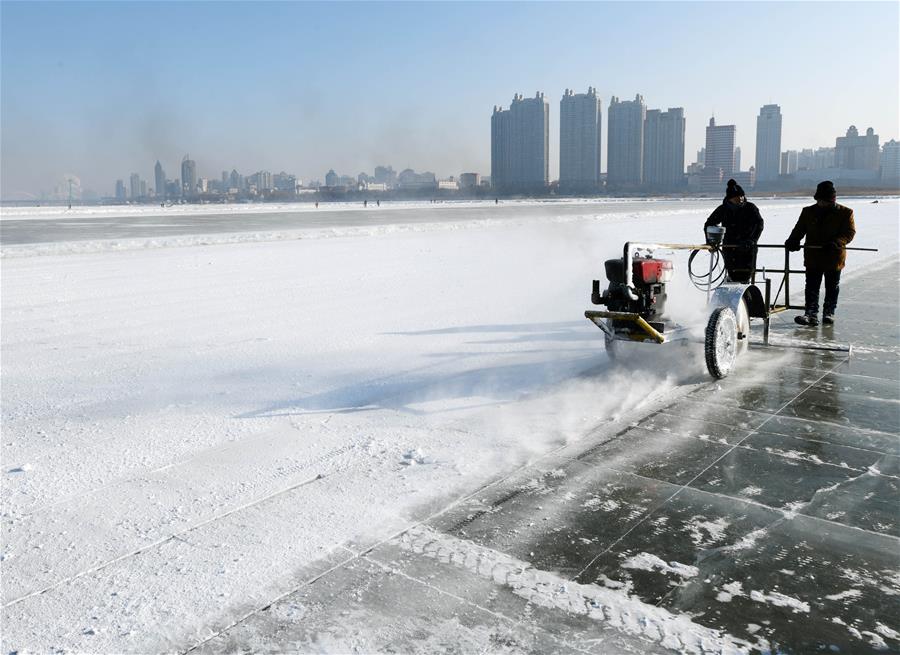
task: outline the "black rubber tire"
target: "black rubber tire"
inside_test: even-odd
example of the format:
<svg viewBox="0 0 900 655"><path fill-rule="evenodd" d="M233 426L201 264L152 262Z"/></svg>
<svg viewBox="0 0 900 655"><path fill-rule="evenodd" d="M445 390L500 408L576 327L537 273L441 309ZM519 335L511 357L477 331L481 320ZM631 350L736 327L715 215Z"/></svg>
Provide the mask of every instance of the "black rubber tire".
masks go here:
<svg viewBox="0 0 900 655"><path fill-rule="evenodd" d="M719 307L714 310L710 316L705 333L705 356L707 368L711 376L717 379L723 379L728 375L733 367L737 353L737 320L733 311L728 307ZM723 331L733 333L731 344L722 343Z"/></svg>

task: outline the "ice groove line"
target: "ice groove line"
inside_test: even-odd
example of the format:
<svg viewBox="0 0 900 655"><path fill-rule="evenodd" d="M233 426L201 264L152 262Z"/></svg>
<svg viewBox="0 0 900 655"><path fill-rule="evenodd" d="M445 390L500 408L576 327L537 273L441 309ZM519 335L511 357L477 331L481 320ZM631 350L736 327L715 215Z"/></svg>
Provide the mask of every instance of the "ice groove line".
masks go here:
<svg viewBox="0 0 900 655"><path fill-rule="evenodd" d="M682 492L686 488L732 452L747 439L759 431L761 427L771 420L812 387L823 379L835 369L850 358L844 358L836 366L822 374L818 379L812 382L795 395L776 412L770 415L759 425L751 430L739 441L733 445L720 456L686 483L682 485L670 496L646 514L618 538L588 562L571 580L576 580L603 555L608 552L648 519L655 512Z"/></svg>
<svg viewBox="0 0 900 655"><path fill-rule="evenodd" d="M159 539L153 542L70 576L64 578L44 587L14 599L2 605L4 609L36 596L43 594L67 583L104 569L116 563L158 547L170 541L179 539L184 535L207 525L286 493L332 476L333 473L328 475L320 474L263 497L216 515L180 531Z"/></svg>
<svg viewBox="0 0 900 655"><path fill-rule="evenodd" d="M148 470L144 469L138 469L132 472L129 476L117 479L96 487L62 497L35 507L25 508L21 517L26 518L61 505L82 499L117 486L126 485L144 477L151 477L167 470L180 467L205 458L218 455L252 445L255 441L272 436L273 431L269 430L250 435L245 438L219 444L174 461L160 465ZM337 457L354 448L356 444L350 443L324 453L305 462L295 464L291 468L306 468L318 465Z"/></svg>
<svg viewBox="0 0 900 655"><path fill-rule="evenodd" d="M784 418L789 420L815 424L820 424L844 430L850 429L856 432L862 432L882 436L896 437L896 434L875 429L844 425L826 420L816 420L800 417L782 415L778 418ZM763 422L765 423L777 416L780 411L784 409L787 405L785 405L774 413L757 410L749 409L737 406L729 406L730 408L750 413L763 415L769 417ZM789 404L816 384L827 375L832 374L833 370L829 370L824 375L813 382L798 395L790 400ZM714 408L715 404L702 400L684 399L690 402ZM671 414L679 418L691 418L693 417L677 414ZM775 432L774 434L778 434L782 436L793 436ZM838 367L847 361L849 358L839 363Z"/></svg>
<svg viewBox="0 0 900 655"><path fill-rule="evenodd" d="M558 447L549 451L533 462L527 462L517 467L505 475L484 484L472 491L461 495L439 510L417 521L411 523L402 529L388 536L351 557L339 563L309 580L278 595L274 598L252 610L230 624L182 651L182 655L193 652L208 642L230 630L271 605L295 593L307 585L314 583L328 574L359 558L364 557L380 546L401 537L412 529L422 526L488 489L501 484L524 470L534 467L538 463L555 455L569 446L569 444L563 444ZM634 419L631 414L640 409L640 405L620 419L616 423ZM609 427L608 423L588 431L588 436ZM671 405L679 399L676 399L665 406Z"/></svg>

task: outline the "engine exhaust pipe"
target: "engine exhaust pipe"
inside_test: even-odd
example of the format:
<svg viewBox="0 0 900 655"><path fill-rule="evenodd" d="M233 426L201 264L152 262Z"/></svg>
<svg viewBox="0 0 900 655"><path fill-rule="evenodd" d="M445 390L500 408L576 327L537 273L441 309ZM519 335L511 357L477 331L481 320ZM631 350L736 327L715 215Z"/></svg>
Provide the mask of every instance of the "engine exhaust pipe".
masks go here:
<svg viewBox="0 0 900 655"><path fill-rule="evenodd" d="M592 287L591 300L592 304L598 305L602 304L600 289L600 280L592 280Z"/></svg>

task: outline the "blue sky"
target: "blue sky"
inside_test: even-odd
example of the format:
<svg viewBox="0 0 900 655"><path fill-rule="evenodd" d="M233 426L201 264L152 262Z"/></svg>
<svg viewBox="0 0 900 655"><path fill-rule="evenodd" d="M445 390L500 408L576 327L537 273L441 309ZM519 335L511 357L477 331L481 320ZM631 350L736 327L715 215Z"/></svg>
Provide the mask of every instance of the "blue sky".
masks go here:
<svg viewBox="0 0 900 655"><path fill-rule="evenodd" d="M329 168L353 175L381 163L450 175L469 170L489 172L489 120L493 104L507 105L514 93L546 92L551 112L551 177L558 168L558 101L565 88L597 87L603 99L604 120L610 97L643 94L648 107L684 106L687 120L687 161L693 161L712 111L720 123L736 123L745 169L755 157L755 117L762 103L778 102L784 115L783 149L828 145L851 124L874 128L883 140L900 137L900 3L725 3L643 2L621 3L125 3L1 3L0 124L3 196L49 188L62 173L78 174L86 187L110 194L115 180L136 172L149 179L157 158L173 178L182 154L191 153L202 175L216 177L223 169L291 171L305 179L322 178Z"/></svg>

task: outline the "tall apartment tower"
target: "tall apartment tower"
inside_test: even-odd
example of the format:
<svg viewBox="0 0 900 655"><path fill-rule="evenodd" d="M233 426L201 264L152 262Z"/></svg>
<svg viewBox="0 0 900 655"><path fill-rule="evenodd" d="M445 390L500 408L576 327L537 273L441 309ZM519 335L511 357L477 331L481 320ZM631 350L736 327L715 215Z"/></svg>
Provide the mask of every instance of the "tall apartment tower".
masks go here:
<svg viewBox="0 0 900 655"><path fill-rule="evenodd" d="M523 192L544 190L549 182L549 105L540 91L532 98L525 98L517 93L507 111L495 105L491 120L491 167L492 185L502 191L514 191Z"/></svg>
<svg viewBox="0 0 900 655"><path fill-rule="evenodd" d="M141 197L141 182L140 177L138 173L133 173L130 177L130 196L133 200Z"/></svg>
<svg viewBox="0 0 900 655"><path fill-rule="evenodd" d="M164 199L166 196L166 185L165 174L160 162L157 161L154 168L155 188L156 196Z"/></svg>
<svg viewBox="0 0 900 655"><path fill-rule="evenodd" d="M181 166L182 195L192 197L196 194L197 180L197 173L195 161L190 159L189 155L185 155L182 161Z"/></svg>
<svg viewBox="0 0 900 655"><path fill-rule="evenodd" d="M608 115L608 137L607 182L610 187L636 187L642 184L643 176L643 154L644 124L646 109L642 96L638 94L633 101L621 101L615 96L611 98Z"/></svg>
<svg viewBox="0 0 900 655"><path fill-rule="evenodd" d="M589 191L598 189L600 184L602 103L595 88L589 87L587 93L576 94L570 89L566 89L560 103L560 164L559 181L560 189L564 191Z"/></svg>
<svg viewBox="0 0 900 655"><path fill-rule="evenodd" d="M669 108L666 112L656 109L646 111L644 125L643 148L643 181L645 186L661 189L673 189L684 185L685 123L683 108Z"/></svg>
<svg viewBox="0 0 900 655"><path fill-rule="evenodd" d="M782 119L779 105L771 104L761 107L757 120L756 146L755 165L757 182L766 182L778 180L780 166Z"/></svg>
<svg viewBox="0 0 900 655"><path fill-rule="evenodd" d="M716 125L712 116L706 129L705 156L705 168L711 170L721 169L722 175L726 178L736 170L734 165L736 129L736 125Z"/></svg>

